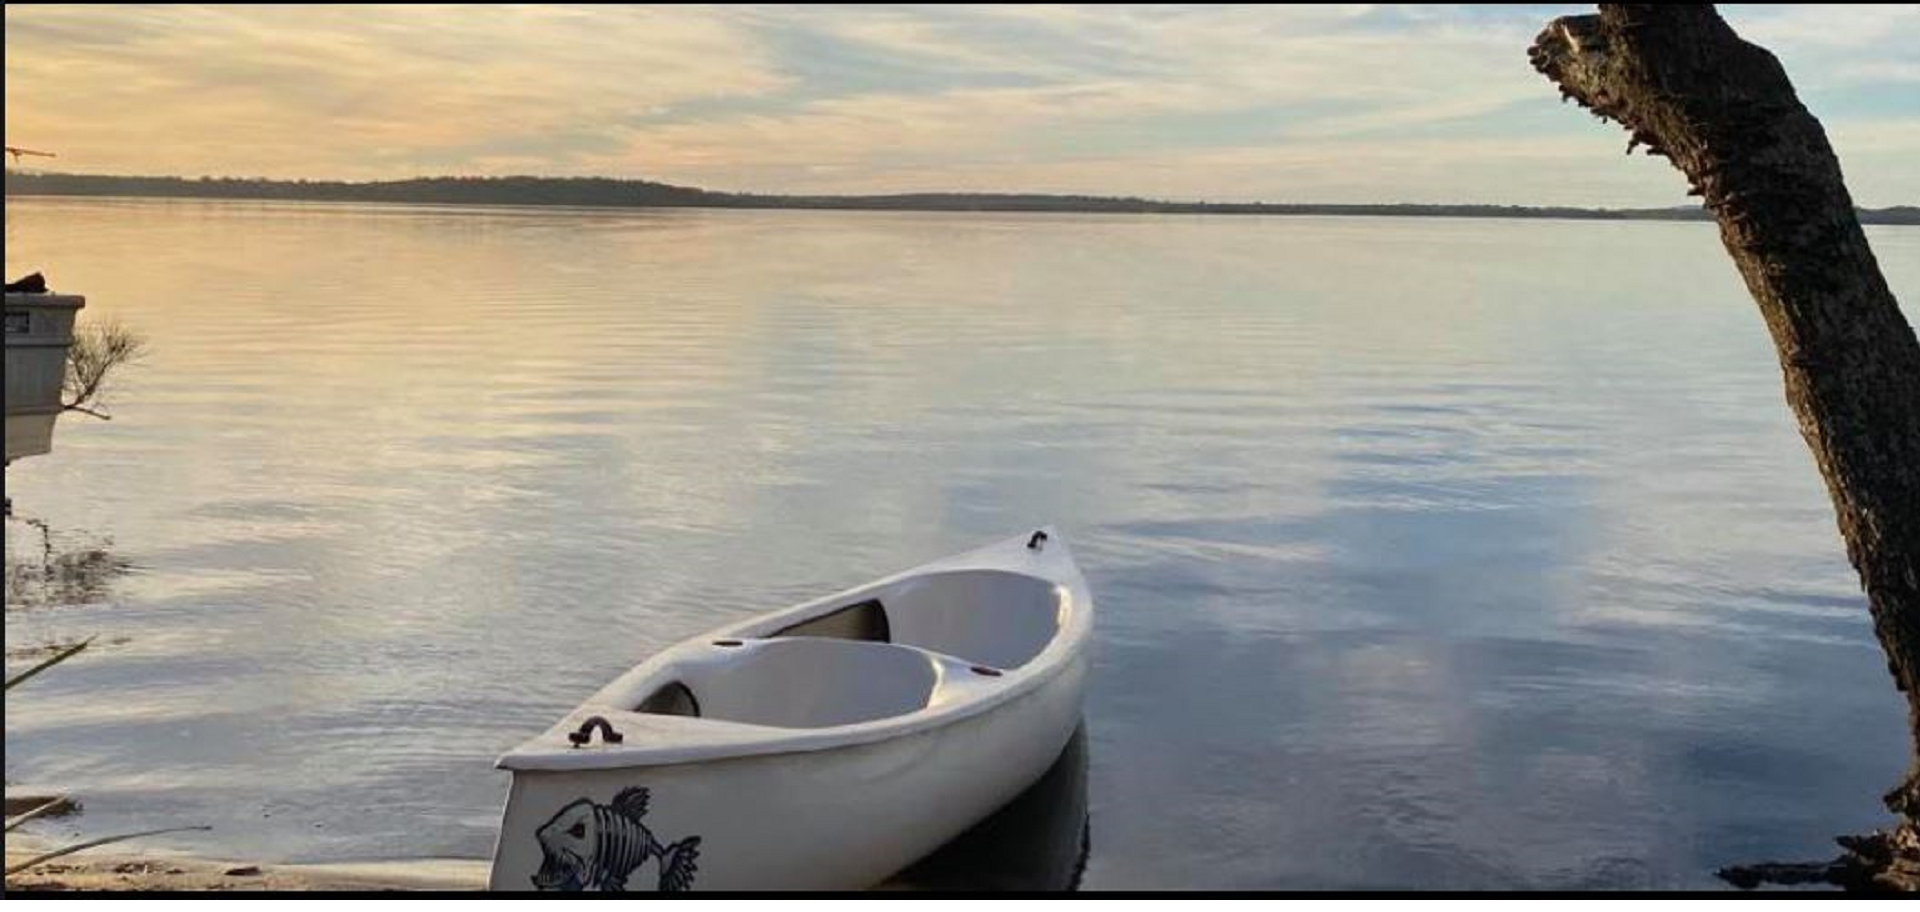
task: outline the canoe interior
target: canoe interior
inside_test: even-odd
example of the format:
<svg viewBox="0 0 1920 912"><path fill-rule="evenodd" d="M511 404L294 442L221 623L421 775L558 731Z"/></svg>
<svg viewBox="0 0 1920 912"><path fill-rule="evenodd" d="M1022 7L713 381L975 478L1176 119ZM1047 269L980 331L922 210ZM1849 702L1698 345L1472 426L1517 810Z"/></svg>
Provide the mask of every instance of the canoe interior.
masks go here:
<svg viewBox="0 0 1920 912"><path fill-rule="evenodd" d="M689 662L632 705L636 712L705 718L782 728L825 728L913 713L954 692L956 679L997 677L1034 659L1061 633L1065 591L1044 579L999 570L970 569L907 578L877 594L865 593L768 632L768 636L714 640L712 660Z"/></svg>
<svg viewBox="0 0 1920 912"><path fill-rule="evenodd" d="M928 705L943 670L924 653L880 643L820 638L784 638L766 641L743 653L739 661L692 670L683 680L705 718L784 728L822 728L886 718L919 710Z"/></svg>
<svg viewBox="0 0 1920 912"><path fill-rule="evenodd" d="M881 599L895 642L1003 670L1021 667L1045 649L1060 632L1065 595L1059 587L1033 576L997 570L965 570L914 577L904 581Z"/></svg>
<svg viewBox="0 0 1920 912"><path fill-rule="evenodd" d="M892 642L891 626L885 606L876 599L868 599L843 607L834 609L823 615L791 625L774 633L774 637L821 637L878 642Z"/></svg>

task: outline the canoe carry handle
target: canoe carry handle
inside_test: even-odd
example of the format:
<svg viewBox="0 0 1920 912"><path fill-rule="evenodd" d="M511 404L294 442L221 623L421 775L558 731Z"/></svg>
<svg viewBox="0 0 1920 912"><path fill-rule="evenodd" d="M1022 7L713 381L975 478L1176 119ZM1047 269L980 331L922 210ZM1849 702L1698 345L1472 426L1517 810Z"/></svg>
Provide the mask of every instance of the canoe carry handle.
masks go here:
<svg viewBox="0 0 1920 912"><path fill-rule="evenodd" d="M584 747L591 741L593 729L600 729L603 743L616 744L623 742L623 736L615 730L605 718L597 715L585 720L578 730L568 735L568 740L576 747Z"/></svg>
<svg viewBox="0 0 1920 912"><path fill-rule="evenodd" d="M1026 547L1030 550L1038 551L1048 539L1048 535L1043 531L1035 531L1030 538Z"/></svg>

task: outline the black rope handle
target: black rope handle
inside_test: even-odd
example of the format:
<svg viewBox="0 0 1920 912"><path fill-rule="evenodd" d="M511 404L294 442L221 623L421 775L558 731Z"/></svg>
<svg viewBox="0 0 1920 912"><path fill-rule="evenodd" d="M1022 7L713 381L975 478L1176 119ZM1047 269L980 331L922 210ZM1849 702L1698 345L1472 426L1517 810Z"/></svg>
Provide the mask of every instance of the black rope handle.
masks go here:
<svg viewBox="0 0 1920 912"><path fill-rule="evenodd" d="M603 743L616 744L623 742L623 735L616 731L605 718L597 715L585 720L577 731L568 734L568 740L576 747L584 747L591 741L593 729L599 728Z"/></svg>

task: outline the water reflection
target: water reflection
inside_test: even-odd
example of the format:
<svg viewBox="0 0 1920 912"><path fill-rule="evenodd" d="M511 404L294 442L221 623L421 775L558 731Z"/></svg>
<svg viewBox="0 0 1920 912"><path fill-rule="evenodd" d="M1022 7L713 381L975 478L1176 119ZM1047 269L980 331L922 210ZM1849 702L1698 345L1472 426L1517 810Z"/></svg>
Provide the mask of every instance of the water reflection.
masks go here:
<svg viewBox="0 0 1920 912"><path fill-rule="evenodd" d="M1083 721L1050 769L1032 786L999 811L883 885L882 889L931 891L1077 891L1090 849L1090 818L1087 791L1087 737Z"/></svg>
<svg viewBox="0 0 1920 912"><path fill-rule="evenodd" d="M80 533L57 536L48 522L33 517L7 516L5 557L6 607L8 611L55 606L88 605L107 601L116 580L133 570L132 563L114 552L112 539ZM66 539L66 543L56 548L56 538Z"/></svg>

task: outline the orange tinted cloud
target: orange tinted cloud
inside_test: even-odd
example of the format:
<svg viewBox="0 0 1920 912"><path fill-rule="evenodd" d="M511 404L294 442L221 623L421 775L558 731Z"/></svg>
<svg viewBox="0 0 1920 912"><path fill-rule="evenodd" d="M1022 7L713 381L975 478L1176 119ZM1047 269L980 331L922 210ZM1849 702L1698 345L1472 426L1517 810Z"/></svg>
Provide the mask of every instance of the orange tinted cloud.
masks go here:
<svg viewBox="0 0 1920 912"><path fill-rule="evenodd" d="M1559 107L1551 90L1527 67L1523 49L1548 11L1494 7L1178 7L792 8L788 7L10 6L5 13L8 141L60 151L59 167L89 172L375 179L450 173L606 174L775 193L993 189L1239 199L1659 205L1683 201L1681 186L1655 162L1614 155L1623 139ZM1779 52L1835 135L1859 199L1879 205L1920 200L1920 178L1904 163L1920 153L1907 50L1920 36L1920 15L1914 7L1730 9L1730 20Z"/></svg>

